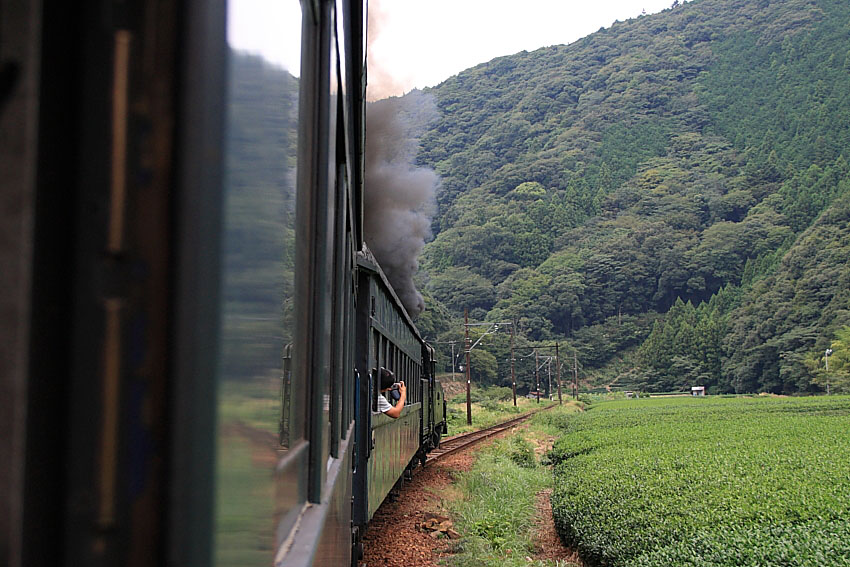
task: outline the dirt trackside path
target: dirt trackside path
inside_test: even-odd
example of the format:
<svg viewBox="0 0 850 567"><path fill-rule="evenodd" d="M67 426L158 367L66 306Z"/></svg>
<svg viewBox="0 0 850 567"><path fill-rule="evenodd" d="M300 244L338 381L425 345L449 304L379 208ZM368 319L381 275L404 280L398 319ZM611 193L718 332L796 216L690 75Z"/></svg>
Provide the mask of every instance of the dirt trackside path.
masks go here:
<svg viewBox="0 0 850 567"><path fill-rule="evenodd" d="M443 460L415 471L412 481L406 482L396 502L385 501L377 511L364 535L364 561L360 564L370 567L438 567L440 558L447 554L448 540L432 538L428 532L420 530L417 526L426 520L425 513L443 513L441 506L442 499L451 498L454 475L471 467L474 462L474 452L479 446L447 457Z"/></svg>
<svg viewBox="0 0 850 567"><path fill-rule="evenodd" d="M476 452L492 441L486 441L415 471L412 481L406 482L396 502L385 501L377 511L364 536L364 558L360 565L368 567L439 567L441 558L450 555L450 540L443 538L433 539L429 532L419 529L419 525L426 521L426 514L448 515L442 505L443 501L461 498L462 494L454 486L454 479L458 473L469 470L475 462ZM581 564L577 556L563 545L555 532L548 492L544 491L537 496L538 528L534 538L537 552L531 559L545 561L564 566ZM507 430L498 437L509 435L512 430Z"/></svg>

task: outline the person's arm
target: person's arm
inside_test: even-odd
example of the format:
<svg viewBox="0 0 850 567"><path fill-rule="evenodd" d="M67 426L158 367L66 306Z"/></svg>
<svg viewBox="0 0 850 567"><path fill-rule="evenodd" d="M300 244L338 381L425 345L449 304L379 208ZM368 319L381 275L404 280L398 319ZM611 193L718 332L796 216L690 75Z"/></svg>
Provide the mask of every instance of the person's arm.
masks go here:
<svg viewBox="0 0 850 567"><path fill-rule="evenodd" d="M402 380L399 384L399 389L400 397L395 406L391 409L384 412L384 414L390 417L395 419L399 417L402 411L405 404L406 398L406 386Z"/></svg>

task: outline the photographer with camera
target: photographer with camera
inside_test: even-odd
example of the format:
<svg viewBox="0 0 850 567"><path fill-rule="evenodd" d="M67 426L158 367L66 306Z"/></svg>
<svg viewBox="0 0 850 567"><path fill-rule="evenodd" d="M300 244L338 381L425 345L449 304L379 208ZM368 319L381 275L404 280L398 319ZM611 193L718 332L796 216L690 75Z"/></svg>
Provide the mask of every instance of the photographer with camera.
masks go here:
<svg viewBox="0 0 850 567"><path fill-rule="evenodd" d="M380 394L378 397L378 410L388 416L395 419L399 417L403 409L406 399L406 387L403 381L396 383L394 373L386 368L381 367L379 372L380 386ZM387 399L387 395L395 401L395 406L391 405Z"/></svg>

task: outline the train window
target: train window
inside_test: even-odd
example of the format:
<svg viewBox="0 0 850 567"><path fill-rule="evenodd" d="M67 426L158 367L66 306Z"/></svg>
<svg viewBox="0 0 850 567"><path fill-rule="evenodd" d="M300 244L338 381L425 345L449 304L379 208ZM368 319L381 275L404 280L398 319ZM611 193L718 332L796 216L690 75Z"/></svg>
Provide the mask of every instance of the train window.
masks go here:
<svg viewBox="0 0 850 567"><path fill-rule="evenodd" d="M412 360L407 357L405 363L407 370L407 374L409 378L410 387L411 393L410 399L410 403L414 403L418 401L417 397L418 395L418 385L416 381L414 376L413 369Z"/></svg>
<svg viewBox="0 0 850 567"><path fill-rule="evenodd" d="M410 384L411 396L410 403L414 403L417 401L418 389L416 381L414 378L413 371L412 360L406 356L405 364L406 368L406 373L408 377L408 383Z"/></svg>
<svg viewBox="0 0 850 567"><path fill-rule="evenodd" d="M349 295L346 259L348 250L345 245L346 235L345 208L346 182L344 165L340 165L337 169L336 200L335 209L337 213L334 224L335 240L334 280L335 284L333 307L333 323L331 356L332 360L330 387L331 391L330 424L330 453L332 457L339 457L339 441L341 436L343 391L343 376L346 372L345 340L347 296Z"/></svg>
<svg viewBox="0 0 850 567"><path fill-rule="evenodd" d="M297 0L258 4L233 0L228 7L229 64L227 98L222 299L221 358L217 405L215 542L214 563L220 566L272 565L276 546L275 522L285 532L293 524L307 497L306 389L291 370L298 343L293 321L295 260L294 252L300 80L301 8Z"/></svg>
<svg viewBox="0 0 850 567"><path fill-rule="evenodd" d="M377 330L373 330L373 347L375 352L374 359L375 364L372 373L372 390L371 395L372 411L377 413L377 397L380 390L378 369L387 364L383 353L384 351L383 338Z"/></svg>
<svg viewBox="0 0 850 567"><path fill-rule="evenodd" d="M334 39L331 43L329 68L322 69L322 76L319 82L320 88L328 90L330 96L327 102L327 124L319 123L321 131L327 132L325 151L327 162L327 190L325 208L327 233L331 238L329 243L331 252L336 248L336 227L340 218L344 218L342 210L338 210L336 197L340 191L339 184L343 182L337 176L338 172L344 171L344 167L339 167L337 161L337 148L338 144L337 119L339 82L338 77L337 52ZM332 279L326 282L325 300L330 308L329 319L330 326L327 330L327 340L322 342L328 348L321 361L324 370L312 378L315 380L323 377L321 408L325 432L321 437L321 452L318 462L314 461L313 466L321 472L319 486L324 485L325 475L331 454L331 448L334 431L332 404L336 375L332 359L337 351L337 344L334 339L336 315L340 309L337 300L338 285L338 275L332 272L337 260L331 253L327 259Z"/></svg>

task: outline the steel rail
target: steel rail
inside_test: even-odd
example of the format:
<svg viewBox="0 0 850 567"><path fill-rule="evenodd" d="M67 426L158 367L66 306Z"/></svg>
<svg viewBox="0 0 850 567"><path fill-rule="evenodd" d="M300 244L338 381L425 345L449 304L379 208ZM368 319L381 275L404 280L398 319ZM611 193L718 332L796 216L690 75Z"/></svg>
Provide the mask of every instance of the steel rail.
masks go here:
<svg viewBox="0 0 850 567"><path fill-rule="evenodd" d="M505 431L515 425L528 419L538 412L550 409L559 404L553 404L546 407L534 410L510 420L496 424L488 428L447 438L440 442L440 446L429 453L424 466L425 466L446 456L485 440Z"/></svg>

